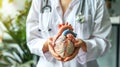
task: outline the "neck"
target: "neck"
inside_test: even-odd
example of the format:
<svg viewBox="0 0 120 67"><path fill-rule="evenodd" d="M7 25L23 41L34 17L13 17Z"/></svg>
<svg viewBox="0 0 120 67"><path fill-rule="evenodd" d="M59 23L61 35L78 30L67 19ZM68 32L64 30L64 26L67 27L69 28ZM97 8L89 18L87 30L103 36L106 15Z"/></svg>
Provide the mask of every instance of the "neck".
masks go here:
<svg viewBox="0 0 120 67"><path fill-rule="evenodd" d="M72 0L60 0L61 8L62 6L63 14L64 14L67 9L69 5Z"/></svg>

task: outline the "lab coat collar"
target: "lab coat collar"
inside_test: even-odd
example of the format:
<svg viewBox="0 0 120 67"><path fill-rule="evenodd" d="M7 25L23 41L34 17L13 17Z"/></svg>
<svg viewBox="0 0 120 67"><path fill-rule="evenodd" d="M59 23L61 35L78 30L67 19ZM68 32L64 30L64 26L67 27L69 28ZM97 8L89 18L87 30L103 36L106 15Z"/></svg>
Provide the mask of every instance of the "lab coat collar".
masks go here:
<svg viewBox="0 0 120 67"><path fill-rule="evenodd" d="M54 1L54 5L57 9L57 7L60 7L60 0L56 0ZM77 3L79 3L77 2L82 0L72 0L71 5L72 6L73 6ZM51 1L52 1L53 0L51 0Z"/></svg>
<svg viewBox="0 0 120 67"><path fill-rule="evenodd" d="M56 0L52 3L54 3L54 6L53 6L57 11L57 12L61 18L61 22L63 20L62 16L63 18L62 14L60 2L60 0ZM81 1L84 1L82 0L72 0L72 1L69 6L70 11L75 5ZM66 16L66 13L63 15Z"/></svg>

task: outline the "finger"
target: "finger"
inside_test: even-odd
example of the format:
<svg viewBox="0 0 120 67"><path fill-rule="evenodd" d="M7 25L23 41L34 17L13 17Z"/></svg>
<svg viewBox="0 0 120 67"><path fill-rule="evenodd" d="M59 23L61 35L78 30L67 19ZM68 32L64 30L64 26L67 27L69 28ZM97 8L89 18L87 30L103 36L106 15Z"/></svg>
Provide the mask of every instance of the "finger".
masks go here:
<svg viewBox="0 0 120 67"><path fill-rule="evenodd" d="M50 42L54 41L53 40L53 37L51 37L47 40Z"/></svg>
<svg viewBox="0 0 120 67"><path fill-rule="evenodd" d="M81 41L80 41L77 39L75 39L74 42L74 46L76 47L80 47Z"/></svg>
<svg viewBox="0 0 120 67"><path fill-rule="evenodd" d="M60 61L62 61L62 59L54 50L52 46L53 45L48 45L49 49L49 50L54 58Z"/></svg>
<svg viewBox="0 0 120 67"><path fill-rule="evenodd" d="M65 62L73 59L78 53L77 50L72 56L68 57L65 58L64 61Z"/></svg>
<svg viewBox="0 0 120 67"><path fill-rule="evenodd" d="M79 41L75 41L75 45L74 43L75 47L80 47L81 42Z"/></svg>
<svg viewBox="0 0 120 67"><path fill-rule="evenodd" d="M78 54L79 50L79 48L76 48L75 53L74 51L73 55L70 56L65 58L64 61L64 62L68 61L72 59Z"/></svg>
<svg viewBox="0 0 120 67"><path fill-rule="evenodd" d="M59 56L53 56L54 58L60 61L62 61L62 58Z"/></svg>
<svg viewBox="0 0 120 67"><path fill-rule="evenodd" d="M56 56L60 56L56 53L55 52L53 47L50 43L48 46L49 47L49 51L53 54L52 55Z"/></svg>
<svg viewBox="0 0 120 67"><path fill-rule="evenodd" d="M67 23L64 25L68 25L68 21Z"/></svg>
<svg viewBox="0 0 120 67"><path fill-rule="evenodd" d="M68 24L68 26L71 26L71 24Z"/></svg>
<svg viewBox="0 0 120 67"><path fill-rule="evenodd" d="M48 43L52 45L54 48L54 44L55 45L53 41L53 37L51 37L50 39L49 37Z"/></svg>

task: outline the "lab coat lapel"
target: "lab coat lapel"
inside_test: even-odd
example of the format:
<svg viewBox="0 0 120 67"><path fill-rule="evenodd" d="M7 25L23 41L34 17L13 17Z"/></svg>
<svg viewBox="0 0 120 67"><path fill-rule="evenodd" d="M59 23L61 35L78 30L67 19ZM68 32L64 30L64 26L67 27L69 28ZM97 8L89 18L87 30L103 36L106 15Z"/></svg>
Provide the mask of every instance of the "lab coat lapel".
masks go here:
<svg viewBox="0 0 120 67"><path fill-rule="evenodd" d="M90 37L92 33L94 25L93 27L93 21L91 12L91 8L89 3L88 0L85 1L84 10L85 8L84 13L85 19L84 23L81 24L82 29L82 33L84 37L83 38L83 39L87 39L90 38Z"/></svg>
<svg viewBox="0 0 120 67"><path fill-rule="evenodd" d="M57 13L61 21L63 22L65 18L63 15L62 9L60 4L59 0L55 0L53 8L55 6L56 13ZM74 5L80 1L81 0L72 0L71 4L70 2L71 9L72 9ZM70 11L69 10L69 12L70 12ZM67 14L68 16L68 13ZM64 19L63 20L63 18L64 18Z"/></svg>

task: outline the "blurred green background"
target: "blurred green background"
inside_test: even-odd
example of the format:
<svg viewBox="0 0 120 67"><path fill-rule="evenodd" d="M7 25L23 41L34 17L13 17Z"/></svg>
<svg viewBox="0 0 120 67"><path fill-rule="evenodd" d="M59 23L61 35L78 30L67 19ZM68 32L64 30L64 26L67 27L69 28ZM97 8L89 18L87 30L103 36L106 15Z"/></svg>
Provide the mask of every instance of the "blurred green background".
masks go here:
<svg viewBox="0 0 120 67"><path fill-rule="evenodd" d="M35 64L34 55L31 54L26 44L26 34L25 30L26 24L26 18L31 4L31 0L0 0L0 23L1 21L0 28L0 67L36 67L34 66Z"/></svg>

